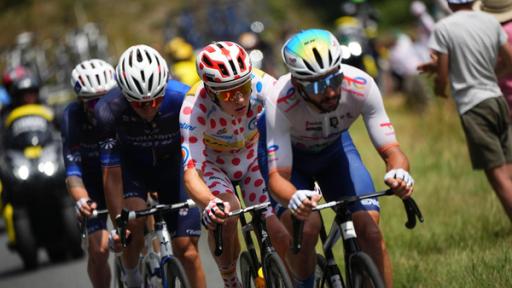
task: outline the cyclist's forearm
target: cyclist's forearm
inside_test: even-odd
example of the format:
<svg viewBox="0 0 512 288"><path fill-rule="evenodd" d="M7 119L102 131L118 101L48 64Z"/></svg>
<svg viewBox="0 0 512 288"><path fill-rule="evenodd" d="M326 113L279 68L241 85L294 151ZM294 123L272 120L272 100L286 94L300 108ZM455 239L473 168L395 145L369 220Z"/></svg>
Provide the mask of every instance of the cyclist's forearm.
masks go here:
<svg viewBox="0 0 512 288"><path fill-rule="evenodd" d="M201 173L195 169L187 169L184 173L184 182L186 190L189 196L197 205L203 209L207 206L210 200L214 198L210 191L210 190L203 180Z"/></svg>
<svg viewBox="0 0 512 288"><path fill-rule="evenodd" d="M120 166L116 167L103 167L103 182L105 198L107 207L112 220L114 220L116 216L120 214L123 207L123 191L121 167Z"/></svg>
<svg viewBox="0 0 512 288"><path fill-rule="evenodd" d="M408 159L398 146L396 146L381 152L381 156L385 162L386 164L386 171L388 171L392 169L397 169L401 168L407 171L409 171L410 168Z"/></svg>
<svg viewBox="0 0 512 288"><path fill-rule="evenodd" d="M293 195L297 190L295 186L284 176L278 172L274 172L269 175L269 187L268 187L273 198L283 205L285 207L287 207L290 200Z"/></svg>
<svg viewBox="0 0 512 288"><path fill-rule="evenodd" d="M71 197L74 201L78 201L80 199L89 197L86 189L81 178L77 176L68 176L66 179L66 184L68 192Z"/></svg>

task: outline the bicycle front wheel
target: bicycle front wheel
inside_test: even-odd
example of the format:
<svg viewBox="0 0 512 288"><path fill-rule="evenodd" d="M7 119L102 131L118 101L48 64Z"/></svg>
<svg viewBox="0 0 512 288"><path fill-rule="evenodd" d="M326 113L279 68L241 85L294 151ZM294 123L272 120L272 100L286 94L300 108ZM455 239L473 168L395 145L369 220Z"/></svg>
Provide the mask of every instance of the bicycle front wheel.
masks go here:
<svg viewBox="0 0 512 288"><path fill-rule="evenodd" d="M167 261L163 266L164 286L166 288L187 288L191 287L184 269L178 259L174 257L170 257Z"/></svg>
<svg viewBox="0 0 512 288"><path fill-rule="evenodd" d="M276 252L272 252L265 257L263 265L264 277L265 279L266 287L279 288L283 287L284 288L293 288L292 282L283 263L281 259Z"/></svg>
<svg viewBox="0 0 512 288"><path fill-rule="evenodd" d="M385 286L379 271L373 261L368 255L363 252L357 252L349 257L348 276L349 282L352 288L369 287L384 288Z"/></svg>
<svg viewBox="0 0 512 288"><path fill-rule="evenodd" d="M317 254L317 263L315 269L315 281L314 288L345 288L344 283L339 270L337 266L328 266L327 261L323 255Z"/></svg>
<svg viewBox="0 0 512 288"><path fill-rule="evenodd" d="M254 282L255 277L256 279L256 267L253 267L250 254L248 251L243 251L240 255L240 270L242 285L243 288L251 288L255 287Z"/></svg>

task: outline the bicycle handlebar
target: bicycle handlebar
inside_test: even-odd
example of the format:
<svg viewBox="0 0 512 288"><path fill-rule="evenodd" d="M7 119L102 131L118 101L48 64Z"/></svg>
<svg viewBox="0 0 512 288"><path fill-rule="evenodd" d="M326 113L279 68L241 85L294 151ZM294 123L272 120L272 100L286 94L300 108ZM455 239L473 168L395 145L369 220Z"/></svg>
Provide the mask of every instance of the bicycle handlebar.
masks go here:
<svg viewBox="0 0 512 288"><path fill-rule="evenodd" d="M136 211L131 211L125 208L124 207L119 216L117 216L115 220L119 236L120 236L123 247L127 246L126 230L129 220L131 220L159 213L169 212L178 210L184 208L192 208L196 207L195 201L188 199L184 202L168 205L170 204L159 204L147 209Z"/></svg>
<svg viewBox="0 0 512 288"><path fill-rule="evenodd" d="M227 218L232 217L238 216L238 215L251 212L255 212L263 210L272 204L269 202L265 202L255 205L251 206L241 209L233 211L227 213ZM214 253L216 257L222 255L223 251L222 228L222 224L217 224L214 232L215 240L215 249ZM224 206L222 204L222 208L218 203L217 205L223 210Z"/></svg>

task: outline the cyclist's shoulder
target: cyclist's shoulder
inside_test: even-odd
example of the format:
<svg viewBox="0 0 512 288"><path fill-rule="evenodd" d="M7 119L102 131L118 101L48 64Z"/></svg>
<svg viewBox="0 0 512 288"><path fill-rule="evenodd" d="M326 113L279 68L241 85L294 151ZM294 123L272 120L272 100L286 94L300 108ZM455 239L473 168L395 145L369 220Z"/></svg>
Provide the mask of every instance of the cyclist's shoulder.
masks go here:
<svg viewBox="0 0 512 288"><path fill-rule="evenodd" d="M123 112L127 110L128 104L119 87L114 87L116 88L111 89L108 93L99 100L95 107L95 114L96 118L100 123L105 122L120 116Z"/></svg>
<svg viewBox="0 0 512 288"><path fill-rule="evenodd" d="M186 84L174 79L169 79L165 90L165 94L180 95L182 96L185 95L190 88L187 84L186 86Z"/></svg>
<svg viewBox="0 0 512 288"><path fill-rule="evenodd" d="M340 70L343 76L343 91L352 94L356 96L363 96L367 95L370 90L372 90L373 86L376 86L375 82L369 74L362 70L358 68L354 67L350 65L342 64Z"/></svg>

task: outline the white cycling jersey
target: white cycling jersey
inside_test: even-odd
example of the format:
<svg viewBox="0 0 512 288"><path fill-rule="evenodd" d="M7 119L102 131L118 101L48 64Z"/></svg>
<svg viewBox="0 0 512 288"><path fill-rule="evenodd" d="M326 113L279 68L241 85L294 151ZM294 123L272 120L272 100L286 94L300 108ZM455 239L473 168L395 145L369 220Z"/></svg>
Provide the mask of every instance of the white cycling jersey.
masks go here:
<svg viewBox="0 0 512 288"><path fill-rule="evenodd" d="M286 74L277 81L273 92L266 100L267 149L268 155L269 173L279 171L290 171L292 164L292 146L304 151L319 152L337 140L342 132L348 129L361 114L373 144L380 152L398 145L393 127L385 111L381 95L378 87L370 75L357 68L342 64L340 70L344 76L339 104L334 111L327 113L318 112L305 100L299 94L291 82L291 74Z"/></svg>

